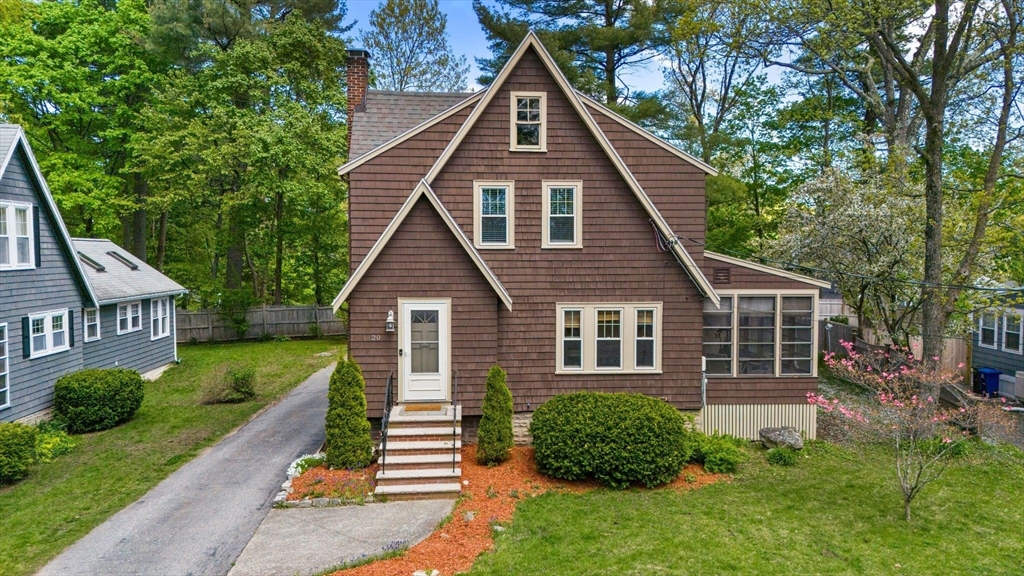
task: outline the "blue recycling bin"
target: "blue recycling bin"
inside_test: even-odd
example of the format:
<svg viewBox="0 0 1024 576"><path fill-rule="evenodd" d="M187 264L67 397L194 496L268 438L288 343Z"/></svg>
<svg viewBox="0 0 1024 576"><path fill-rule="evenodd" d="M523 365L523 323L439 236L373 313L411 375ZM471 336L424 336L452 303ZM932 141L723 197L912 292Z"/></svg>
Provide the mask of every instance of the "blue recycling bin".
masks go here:
<svg viewBox="0 0 1024 576"><path fill-rule="evenodd" d="M997 395L999 391L999 380L1002 373L1000 370L991 368L981 368L977 370L981 376L984 383L984 392L986 396L993 397Z"/></svg>

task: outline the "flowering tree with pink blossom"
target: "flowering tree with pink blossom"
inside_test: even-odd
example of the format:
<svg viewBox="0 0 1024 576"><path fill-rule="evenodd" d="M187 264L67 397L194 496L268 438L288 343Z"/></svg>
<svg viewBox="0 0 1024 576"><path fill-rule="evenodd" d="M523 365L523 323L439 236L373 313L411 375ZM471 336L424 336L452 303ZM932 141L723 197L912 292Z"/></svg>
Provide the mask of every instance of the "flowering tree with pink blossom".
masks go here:
<svg viewBox="0 0 1024 576"><path fill-rule="evenodd" d="M846 420L855 438L870 442L880 442L890 446L894 454L895 476L903 498L905 519L910 522L912 502L926 486L941 477L951 459L972 435L980 435L987 427L1013 427L1013 421L999 407L983 401L962 402L954 407L938 402L943 386L953 385L962 379L958 373L938 369L938 362L922 362L907 349L898 347L862 353L857 351L851 342L842 341L846 355L826 354L825 361L836 376L869 389L872 398L862 406L851 407L814 393L807 393L808 402L829 413L836 413Z"/></svg>

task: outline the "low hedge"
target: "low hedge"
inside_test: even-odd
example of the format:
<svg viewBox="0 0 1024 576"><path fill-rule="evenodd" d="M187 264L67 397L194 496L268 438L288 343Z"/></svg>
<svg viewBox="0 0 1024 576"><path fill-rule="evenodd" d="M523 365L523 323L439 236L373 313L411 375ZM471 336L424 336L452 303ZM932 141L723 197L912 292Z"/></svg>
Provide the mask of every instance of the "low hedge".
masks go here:
<svg viewBox="0 0 1024 576"><path fill-rule="evenodd" d="M580 392L556 396L543 404L534 413L530 427L539 471L553 477L569 480L594 478L614 488L626 488L635 483L654 486L666 483L676 478L691 455L692 440L683 415L666 402L638 394Z"/></svg>
<svg viewBox="0 0 1024 576"><path fill-rule="evenodd" d="M54 388L54 411L60 419L67 423L68 432L81 433L108 429L131 419L142 403L144 394L144 383L140 374L133 370L116 368L112 369L87 369L65 375L58 379Z"/></svg>
<svg viewBox="0 0 1024 576"><path fill-rule="evenodd" d="M35 427L18 423L0 423L0 484L12 483L23 478L27 475L29 466L36 460L36 439L38 432Z"/></svg>

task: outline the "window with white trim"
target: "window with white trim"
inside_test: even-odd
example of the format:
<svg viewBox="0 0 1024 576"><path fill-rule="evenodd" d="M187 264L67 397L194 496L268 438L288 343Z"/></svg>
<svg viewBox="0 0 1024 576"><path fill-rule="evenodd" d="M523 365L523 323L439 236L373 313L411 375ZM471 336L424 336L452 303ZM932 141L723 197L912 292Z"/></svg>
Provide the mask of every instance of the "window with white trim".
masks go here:
<svg viewBox="0 0 1024 576"><path fill-rule="evenodd" d="M578 181L552 182L546 181L542 183L543 189L544 211L542 225L542 248L582 248L582 223L581 206L582 182Z"/></svg>
<svg viewBox="0 0 1024 576"><path fill-rule="evenodd" d="M22 269L35 267L34 233L33 206L29 204L8 202L0 202L0 269Z"/></svg>
<svg viewBox="0 0 1024 576"><path fill-rule="evenodd" d="M781 324L781 375L808 375L812 373L811 366L814 360L813 341L813 298L809 296L783 296L782 301Z"/></svg>
<svg viewBox="0 0 1024 576"><path fill-rule="evenodd" d="M68 310L59 310L29 315L30 337L30 358L35 358L67 350L69 349L68 324Z"/></svg>
<svg viewBox="0 0 1024 576"><path fill-rule="evenodd" d="M540 92L512 92L510 96L511 109L510 114L510 151L523 151L542 152L546 151L546 93Z"/></svg>
<svg viewBox="0 0 1024 576"><path fill-rule="evenodd" d="M648 303L573 303L557 304L557 332L556 373L658 373L661 369L661 302Z"/></svg>
<svg viewBox="0 0 1024 576"><path fill-rule="evenodd" d="M83 310L83 321L85 330L84 341L88 342L90 341L99 340L101 335L100 328L100 319L99 310L94 308L88 308Z"/></svg>
<svg viewBox="0 0 1024 576"><path fill-rule="evenodd" d="M514 248L514 182L508 181L474 181L474 243L476 247L493 249Z"/></svg>
<svg viewBox="0 0 1024 576"><path fill-rule="evenodd" d="M721 296L720 307L716 308L710 300L704 300L703 323L703 355L706 359L705 374L710 375L733 375L733 305L733 298L729 296Z"/></svg>
<svg viewBox="0 0 1024 576"><path fill-rule="evenodd" d="M151 300L151 340L159 339L170 335L169 304L169 298L160 298Z"/></svg>
<svg viewBox="0 0 1024 576"><path fill-rule="evenodd" d="M984 313L980 316L979 323L979 346L987 348L996 348L996 333L998 325L998 321L995 315L990 313Z"/></svg>
<svg viewBox="0 0 1024 576"><path fill-rule="evenodd" d="M1020 354L1024 354L1024 341L1022 341L1022 335L1024 335L1024 315L1007 314L1003 316L1003 338L1002 349L1008 352Z"/></svg>
<svg viewBox="0 0 1024 576"><path fill-rule="evenodd" d="M141 301L118 303L118 319L117 334L120 335L140 330L142 329L141 322Z"/></svg>
<svg viewBox="0 0 1024 576"><path fill-rule="evenodd" d="M8 407L10 403L9 361L8 331L7 324L0 324L0 408Z"/></svg>

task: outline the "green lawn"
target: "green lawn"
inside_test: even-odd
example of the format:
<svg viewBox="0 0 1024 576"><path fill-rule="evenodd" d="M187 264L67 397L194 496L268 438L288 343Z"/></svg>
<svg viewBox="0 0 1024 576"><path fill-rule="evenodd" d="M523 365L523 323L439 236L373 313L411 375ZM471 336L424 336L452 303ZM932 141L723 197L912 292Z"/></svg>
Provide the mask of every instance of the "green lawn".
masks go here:
<svg viewBox="0 0 1024 576"><path fill-rule="evenodd" d="M185 346L179 348L182 364L168 370L159 380L146 384L144 403L132 421L111 430L74 437L79 444L74 451L48 464L34 466L28 478L0 492L0 575L31 574L87 532L142 495L190 459L251 417L255 412L282 397L313 372L332 363L345 346L343 341L331 340L302 341ZM250 361L258 367L256 388L259 395L255 401L232 405L199 405L203 387L222 377L226 366ZM331 356L315 356L330 350Z"/></svg>
<svg viewBox="0 0 1024 576"><path fill-rule="evenodd" d="M582 495L547 494L519 504L510 528L497 536L495 551L479 558L471 575L540 575L799 574L1024 574L1024 454L1012 448L980 450L951 468L940 481L929 486L914 504L915 519L909 525L902 520L902 502L891 481L886 452L874 449L856 452L814 442L795 468L768 467L760 450L742 470L739 479L682 494L667 490L618 492L601 490Z"/></svg>

